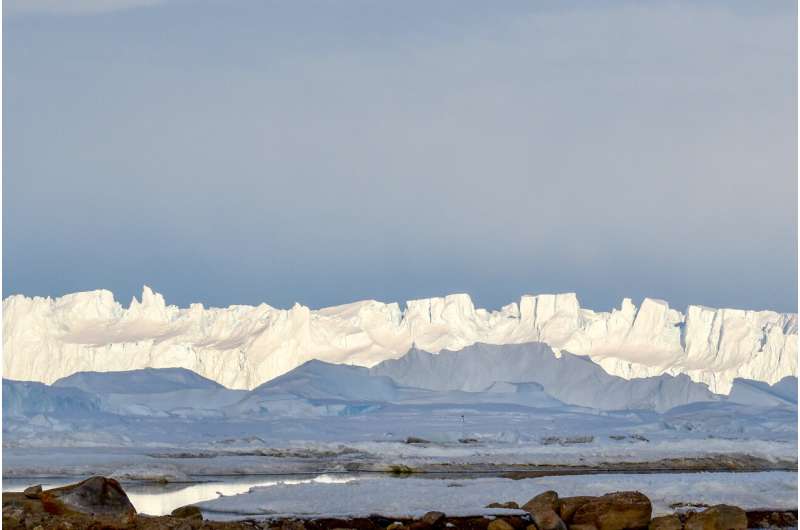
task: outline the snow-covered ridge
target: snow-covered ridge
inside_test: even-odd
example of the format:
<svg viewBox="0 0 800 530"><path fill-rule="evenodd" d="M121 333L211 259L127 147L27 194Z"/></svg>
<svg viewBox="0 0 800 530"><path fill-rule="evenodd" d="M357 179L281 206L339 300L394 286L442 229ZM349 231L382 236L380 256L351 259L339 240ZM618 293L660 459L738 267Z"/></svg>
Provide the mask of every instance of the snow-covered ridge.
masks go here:
<svg viewBox="0 0 800 530"><path fill-rule="evenodd" d="M623 300L620 308L603 313L581 308L575 293L527 296L494 312L476 308L467 294L408 301L404 310L398 304L366 301L315 310L297 304L287 311L265 305L206 308L196 303L185 309L166 304L163 296L145 287L140 301L134 298L127 310L106 290L76 293L57 298L11 296L3 301L3 360L4 378L50 382L80 371L128 370L149 367L184 367L231 388L253 388L312 359L368 366L404 355L413 346L426 351L457 350L476 343L515 344L540 341L556 349L589 356L610 373L627 378L684 373L718 393L727 393L736 377L773 383L797 372L797 315L765 311L751 311L690 306L685 314L670 308L666 302L646 298L638 309L629 298Z"/></svg>
<svg viewBox="0 0 800 530"><path fill-rule="evenodd" d="M713 401L720 398L712 394L705 385L693 382L685 375L627 379L607 374L602 368L585 357L565 352L557 358L551 348L541 343L529 343L518 345L497 345L475 344L456 352L446 351L436 354L415 350L398 359L384 361L369 370L374 376L385 376L402 385L437 391L481 392L502 382L506 384L536 383L549 395L564 403L605 410L655 410L661 412L690 403ZM765 384L739 379L739 382L761 384L769 392L774 389Z"/></svg>

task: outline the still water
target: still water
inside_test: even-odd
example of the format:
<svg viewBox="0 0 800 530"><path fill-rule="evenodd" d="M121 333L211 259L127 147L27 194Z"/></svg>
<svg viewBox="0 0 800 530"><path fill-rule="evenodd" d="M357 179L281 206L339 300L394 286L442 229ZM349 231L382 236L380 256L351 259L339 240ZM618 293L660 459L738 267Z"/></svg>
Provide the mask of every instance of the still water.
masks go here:
<svg viewBox="0 0 800 530"><path fill-rule="evenodd" d="M150 483L122 482L123 486L129 498L139 513L154 515L164 515L181 506L214 499L222 495L228 496L247 492L251 487L267 487L279 484L324 483L345 483L356 479L356 475L338 474L323 474L318 476L308 475L255 476L243 477L204 477L204 482L159 484ZM53 488L75 483L82 479L77 477L55 478L3 479L1 488L4 492L22 491L29 486L39 484L45 489Z"/></svg>

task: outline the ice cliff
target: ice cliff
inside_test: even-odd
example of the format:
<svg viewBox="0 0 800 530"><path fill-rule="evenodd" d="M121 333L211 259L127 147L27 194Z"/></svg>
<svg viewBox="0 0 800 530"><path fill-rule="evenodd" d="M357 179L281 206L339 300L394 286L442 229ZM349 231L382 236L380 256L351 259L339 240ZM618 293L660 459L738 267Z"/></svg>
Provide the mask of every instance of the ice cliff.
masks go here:
<svg viewBox="0 0 800 530"><path fill-rule="evenodd" d="M3 301L3 377L51 383L74 372L184 367L231 388L253 388L312 359L368 366L404 355L414 346L425 351L458 350L475 343L512 344L540 341L558 350L589 356L611 374L627 378L685 374L718 393L727 393L736 377L774 383L785 376L797 376L797 314L690 306L685 314L670 308L666 302L646 298L638 308L627 298L619 308L604 313L581 308L575 294L525 296L497 311L475 308L468 294L408 301L404 310L399 304L365 301L315 310L297 304L287 311L265 305L206 308L196 303L185 309L166 304L163 296L145 287L140 300L134 298L126 310L108 290L75 293L56 298L12 296Z"/></svg>

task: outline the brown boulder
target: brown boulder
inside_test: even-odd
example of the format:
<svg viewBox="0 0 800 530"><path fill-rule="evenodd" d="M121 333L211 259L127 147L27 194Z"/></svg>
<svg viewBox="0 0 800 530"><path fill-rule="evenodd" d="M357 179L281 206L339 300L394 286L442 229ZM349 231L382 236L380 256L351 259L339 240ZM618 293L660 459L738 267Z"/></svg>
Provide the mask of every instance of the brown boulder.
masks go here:
<svg viewBox="0 0 800 530"><path fill-rule="evenodd" d="M594 525L590 524L570 524L569 527L570 530L597 530L597 529Z"/></svg>
<svg viewBox="0 0 800 530"><path fill-rule="evenodd" d="M747 530L747 516L744 510L738 507L726 505L716 505L707 509L702 512L689 514L684 526L685 530Z"/></svg>
<svg viewBox="0 0 800 530"><path fill-rule="evenodd" d="M566 530L566 525L559 516L557 512L559 504L558 495L555 491L547 491L536 496L523 505L522 509L530 513L536 526L540 530Z"/></svg>
<svg viewBox="0 0 800 530"><path fill-rule="evenodd" d="M548 508L555 511L558 509L559 500L557 492L550 490L551 491L546 491L534 497L522 506L522 509L529 512L534 508Z"/></svg>
<svg viewBox="0 0 800 530"><path fill-rule="evenodd" d="M38 499L43 490L41 485L35 485L29 487L25 489L23 493L24 493L25 497L32 499Z"/></svg>
<svg viewBox="0 0 800 530"><path fill-rule="evenodd" d="M43 491L39 496L45 511L54 514L63 514L74 512L125 521L132 521L136 515L136 510L117 481L100 476L96 476L75 484Z"/></svg>
<svg viewBox="0 0 800 530"><path fill-rule="evenodd" d="M515 530L513 526L506 521L502 519L495 519L490 522L487 527L487 530Z"/></svg>
<svg viewBox="0 0 800 530"><path fill-rule="evenodd" d="M564 522L568 524L572 522L572 519L575 512L579 508L588 502L596 499L599 497L589 496L576 496L574 497L568 497L559 499L558 511L559 515Z"/></svg>
<svg viewBox="0 0 800 530"><path fill-rule="evenodd" d="M598 530L610 530L643 529L648 527L652 511L650 500L640 492L619 492L607 494L594 500L589 501L576 510L572 518L573 525L593 524Z"/></svg>
<svg viewBox="0 0 800 530"><path fill-rule="evenodd" d="M192 505L188 505L177 508L170 513L174 517L202 521L203 519L202 511L196 506Z"/></svg>
<svg viewBox="0 0 800 530"><path fill-rule="evenodd" d="M444 522L446 515L442 512L436 511L428 512L421 517L420 521L433 527L439 524Z"/></svg>
<svg viewBox="0 0 800 530"><path fill-rule="evenodd" d="M520 509L519 505L516 502L510 501L509 502L501 503L494 502L486 506L486 508L512 509Z"/></svg>
<svg viewBox="0 0 800 530"><path fill-rule="evenodd" d="M680 519L677 515L673 514L671 515L655 517L651 520L649 526L649 530L682 530L682 523Z"/></svg>

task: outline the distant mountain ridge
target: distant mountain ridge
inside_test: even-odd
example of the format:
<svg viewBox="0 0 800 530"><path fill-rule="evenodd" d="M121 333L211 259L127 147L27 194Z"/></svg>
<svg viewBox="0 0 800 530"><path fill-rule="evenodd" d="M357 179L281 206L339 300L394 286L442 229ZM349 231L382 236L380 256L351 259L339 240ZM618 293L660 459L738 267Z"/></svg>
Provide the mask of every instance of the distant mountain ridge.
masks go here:
<svg viewBox="0 0 800 530"><path fill-rule="evenodd" d="M756 381L737 379L730 397L712 394L704 384L692 382L686 375L627 380L609 374L586 357L564 354L558 358L547 345L532 343L521 345L474 345L457 352L447 351L437 355L415 350L399 359L386 361L371 369L312 360L250 391L229 389L183 368L145 369L128 371L79 373L56 381L53 385L3 379L3 413L10 418L31 418L36 425L48 422L35 419L42 416L56 420L84 418L95 420L105 415L125 417L235 420L352 415L366 413L388 406L412 406L416 404L453 407L487 405L583 411L651 411L662 413L691 404L712 403L730 403L747 406L797 408L797 378L788 377L772 386Z"/></svg>
<svg viewBox="0 0 800 530"><path fill-rule="evenodd" d="M59 380L49 386L35 382L6 381L11 414L33 415L48 410L60 395L64 399L54 411L65 410L77 403L76 413L102 412L126 416L153 417L257 417L334 415L347 411L364 411L363 404L449 403L454 404L496 403L541 408L577 406L600 410L648 410L663 412L676 406L723 399L709 391L706 385L693 382L685 375L628 380L610 375L586 357L563 354L559 357L545 344L531 343L520 345L474 345L457 352L428 353L414 350L399 359L386 361L371 369L312 360L250 391L229 389L184 368L143 369L114 372L80 372ZM18 395L26 396L18 403L14 398ZM35 394L44 398L31 401ZM36 400L45 405L41 411Z"/></svg>
<svg viewBox="0 0 800 530"><path fill-rule="evenodd" d="M192 475L236 474L245 472L286 473L299 469L318 472L321 464L332 470L393 471L399 463L413 467L452 462L481 465L536 463L579 465L727 455L773 459L777 462L796 462L797 434L796 378L788 378L774 385L737 379L731 397L712 395L704 384L692 382L686 375L627 380L606 373L589 359L564 353L559 358L545 344L479 345L438 355L417 351L370 369L312 360L252 390L229 389L184 368L145 369L117 372L78 373L51 384L3 379L3 415L4 473L10 467L18 477L93 473L136 480L151 476L174 480ZM425 373L421 366L431 366L430 376L413 382L407 379ZM405 383L377 372L390 371ZM416 388L409 382L442 389Z"/></svg>
<svg viewBox="0 0 800 530"><path fill-rule="evenodd" d="M444 351L437 354L414 350L399 359L385 361L369 370L374 375L387 376L401 385L439 391L457 390L471 392L484 391L500 382L515 384L536 383L548 394L565 403L604 410L638 409L662 412L678 406L696 402L717 400L719 396L713 395L705 384L694 382L683 373L677 376L663 375L645 378L626 379L606 373L602 368L587 357L564 353L558 358L547 345L538 343L515 345L498 345L476 344L457 351Z"/></svg>
<svg viewBox="0 0 800 530"><path fill-rule="evenodd" d="M618 309L603 313L581 308L575 293L527 296L496 311L475 308L468 294L408 301L404 310L396 303L365 301L315 310L299 305L285 311L265 305L206 308L196 303L187 308L166 305L164 297L145 287L140 301L134 298L126 310L108 290L69 294L58 298L12 296L3 300L3 376L49 383L77 372L184 367L230 388L252 389L312 359L371 367L387 359L399 358L414 347L426 351L458 350L476 343L507 344L542 342L557 350L588 356L611 374L626 378L686 374L694 381L706 383L714 393L727 393L736 377L774 383L785 376L797 376L797 315L764 311L750 311L689 306L685 314L670 308L666 302L646 298L638 308L627 298Z"/></svg>

